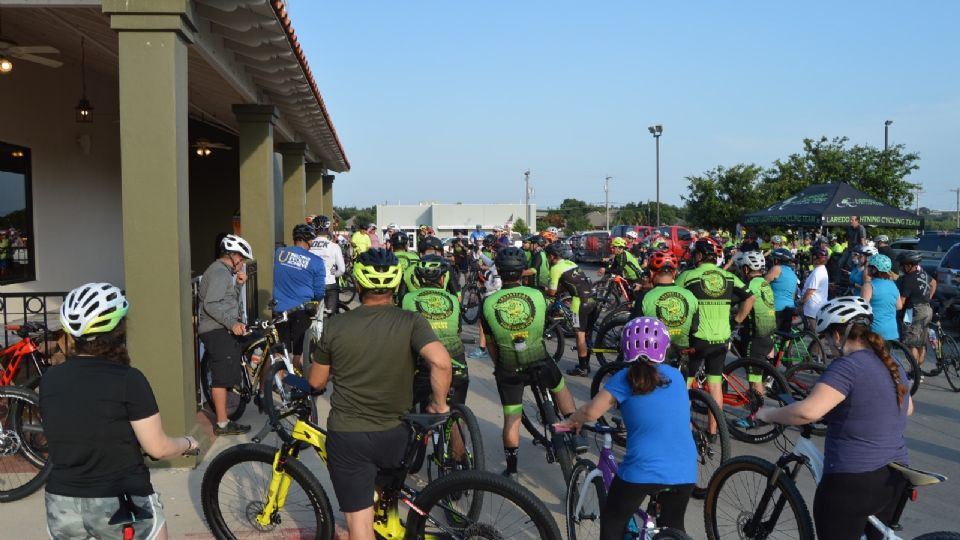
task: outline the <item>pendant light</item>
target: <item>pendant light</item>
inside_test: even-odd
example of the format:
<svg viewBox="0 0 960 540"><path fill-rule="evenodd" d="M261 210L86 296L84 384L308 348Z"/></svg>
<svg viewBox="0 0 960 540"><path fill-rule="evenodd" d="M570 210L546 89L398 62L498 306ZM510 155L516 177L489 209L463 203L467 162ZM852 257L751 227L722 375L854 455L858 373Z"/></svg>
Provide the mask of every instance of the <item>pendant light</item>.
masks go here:
<svg viewBox="0 0 960 540"><path fill-rule="evenodd" d="M85 38L81 36L81 67L82 93L80 101L75 109L76 113L76 121L79 123L93 123L92 113L94 109L90 102L86 96L85 67Z"/></svg>

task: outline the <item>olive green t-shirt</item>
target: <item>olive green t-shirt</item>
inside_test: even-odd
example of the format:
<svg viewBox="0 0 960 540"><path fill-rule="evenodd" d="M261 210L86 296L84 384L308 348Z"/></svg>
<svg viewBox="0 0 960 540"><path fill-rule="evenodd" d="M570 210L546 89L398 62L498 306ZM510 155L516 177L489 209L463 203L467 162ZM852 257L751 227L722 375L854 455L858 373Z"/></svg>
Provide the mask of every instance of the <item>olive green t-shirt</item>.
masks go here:
<svg viewBox="0 0 960 540"><path fill-rule="evenodd" d="M363 306L328 319L314 362L331 366L333 390L327 428L332 431L355 432L372 432L390 429L400 424L400 417L410 410L413 399L413 382L418 353L425 345L438 340L428 321L420 313L405 311L393 305Z"/></svg>

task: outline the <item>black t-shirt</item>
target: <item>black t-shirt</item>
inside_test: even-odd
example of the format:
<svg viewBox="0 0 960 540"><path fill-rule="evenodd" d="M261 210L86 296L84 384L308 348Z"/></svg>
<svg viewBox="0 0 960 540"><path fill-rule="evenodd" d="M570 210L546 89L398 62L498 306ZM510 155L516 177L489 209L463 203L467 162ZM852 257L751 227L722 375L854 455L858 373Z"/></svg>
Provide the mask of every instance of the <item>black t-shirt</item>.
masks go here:
<svg viewBox="0 0 960 540"><path fill-rule="evenodd" d="M862 241L866 235L864 225L857 225L856 227L850 226L847 229L847 233L848 249L852 249L858 246L860 246Z"/></svg>
<svg viewBox="0 0 960 540"><path fill-rule="evenodd" d="M41 379L39 392L42 421L53 467L46 484L46 490L54 494L73 497L112 497L124 493L140 496L151 495L153 490L140 446L130 422L147 418L159 412L152 389L143 374L137 369L97 357L70 357L62 364L49 369Z"/></svg>
<svg viewBox="0 0 960 540"><path fill-rule="evenodd" d="M926 273L922 268L918 268L917 271L905 274L898 278L896 283L901 296L905 298L904 309L924 304L930 304L930 297L931 287L929 278Z"/></svg>

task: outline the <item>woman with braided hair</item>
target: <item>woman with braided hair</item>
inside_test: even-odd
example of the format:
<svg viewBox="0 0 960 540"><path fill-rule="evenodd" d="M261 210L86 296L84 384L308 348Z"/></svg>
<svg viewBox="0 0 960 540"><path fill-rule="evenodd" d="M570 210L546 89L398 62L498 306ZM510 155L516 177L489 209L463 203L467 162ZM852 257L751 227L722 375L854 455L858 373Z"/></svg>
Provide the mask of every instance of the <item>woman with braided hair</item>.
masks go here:
<svg viewBox="0 0 960 540"><path fill-rule="evenodd" d="M869 540L882 538L878 532L866 522L872 514L888 525L907 483L901 474L888 466L893 462L907 464L908 456L904 434L907 416L914 412L905 374L891 356L882 337L871 329L873 314L870 304L861 297L845 296L830 300L819 311L816 320L817 332L826 335L843 354L829 365L807 398L782 408L761 408L756 415L759 421L790 425L804 425L824 418L828 424L824 454L824 472L815 494L814 513L817 537L824 540L844 539L857 540L865 533Z"/></svg>

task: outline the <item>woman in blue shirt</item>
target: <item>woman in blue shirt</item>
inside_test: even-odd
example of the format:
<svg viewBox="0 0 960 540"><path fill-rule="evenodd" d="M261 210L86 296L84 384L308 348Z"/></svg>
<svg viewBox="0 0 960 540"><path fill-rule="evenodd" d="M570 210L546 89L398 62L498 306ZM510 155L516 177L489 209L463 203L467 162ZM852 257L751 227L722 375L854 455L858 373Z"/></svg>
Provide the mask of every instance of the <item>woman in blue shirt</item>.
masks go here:
<svg viewBox="0 0 960 540"><path fill-rule="evenodd" d="M821 540L859 540L864 533L872 540L880 537L878 532L866 523L869 515L874 515L889 526L907 483L901 474L888 466L892 462L907 464L908 456L904 433L908 416L913 413L913 403L908 393L905 374L891 356L882 338L870 329L873 317L870 305L861 297L847 296L832 299L822 307L816 319L816 329L844 354L831 362L807 398L782 408L761 408L756 415L759 421L791 425L804 425L823 418L829 423L824 446L824 464L823 475L816 491L813 509L817 538Z"/></svg>
<svg viewBox="0 0 960 540"><path fill-rule="evenodd" d="M786 332L791 331L792 319L795 313L795 301L799 283L799 279L792 266L794 255L786 248L777 248L771 252L772 266L764 277L771 286L774 294L774 305L777 329Z"/></svg>
<svg viewBox="0 0 960 540"><path fill-rule="evenodd" d="M591 402L583 406L562 424L577 430L582 423L594 421L611 408L619 405L628 433L625 457L609 489L600 519L600 540L621 540L631 517L646 496L657 494L661 505L658 526L684 530L684 515L697 475L697 454L690 426L690 405L684 378L676 368L662 364L670 344L668 329L664 323L652 317L638 317L625 324L621 338L621 349L630 367L615 374Z"/></svg>
<svg viewBox="0 0 960 540"><path fill-rule="evenodd" d="M890 279L890 274L892 263L888 256L881 254L876 254L869 258L867 270L864 274L864 282L861 295L871 306L873 313L873 320L871 329L887 341L900 339L896 317L897 311L901 309L903 302L895 282Z"/></svg>

